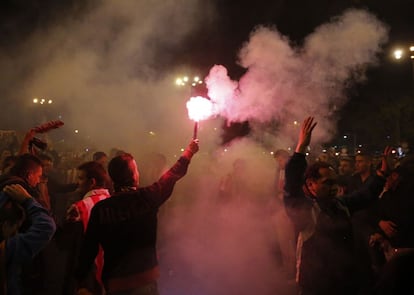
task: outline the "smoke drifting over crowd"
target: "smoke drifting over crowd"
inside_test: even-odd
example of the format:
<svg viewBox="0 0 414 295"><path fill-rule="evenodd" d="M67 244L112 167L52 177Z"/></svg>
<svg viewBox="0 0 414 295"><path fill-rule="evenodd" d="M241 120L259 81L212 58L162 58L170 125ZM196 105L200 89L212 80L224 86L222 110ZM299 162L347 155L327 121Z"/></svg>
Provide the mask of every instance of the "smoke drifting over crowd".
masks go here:
<svg viewBox="0 0 414 295"><path fill-rule="evenodd" d="M317 134L320 139L328 140L335 132L336 115L335 110L341 108L347 100L344 91L350 82L361 82L364 78L364 69L371 64L375 64L377 54L381 51L381 47L387 39L387 28L366 11L355 10L349 10L342 15L333 19L331 23L325 24L316 29L305 41L303 47L295 47L290 44L288 37L282 35L274 28L259 27L251 34L250 39L241 50L239 55L240 63L248 71L238 82L230 80L225 69L219 66L214 67L206 81L209 88L209 95L218 107L218 112L232 122L240 122L248 120L264 123L274 120L288 123L281 125L290 126L294 120L300 120L310 114L315 114L322 127ZM288 132L292 130L282 130Z"/></svg>
<svg viewBox="0 0 414 295"><path fill-rule="evenodd" d="M239 81L232 81L224 66L213 66L206 80L209 96L216 106L217 117L200 123L200 153L194 158L188 175L177 186L172 198L161 212L160 229L160 256L163 273L160 283L161 294L272 294L276 290L283 295L283 282L272 255L273 231L266 205L272 196L274 165L272 157L254 139L258 137L274 148L286 148L294 143L298 130L294 121L301 122L307 115L314 115L319 123L315 133L315 140L329 140L335 131L336 116L335 111L347 102L344 91L349 83L363 81L365 67L376 63L376 57L387 38L387 27L366 11L350 10L316 29L300 46L293 44L275 28L258 26L238 53L239 64L247 70ZM214 8L202 1L142 1L124 0L120 1L104 1L87 14L35 32L18 50L19 55L1 52L0 63L3 69L1 88L12 87L7 94L25 107L32 107L31 99L35 96L53 98L55 109L60 109L61 118L56 114L49 119L63 119L68 134L77 128L80 136L96 149L105 150L115 147L131 152L139 160L150 152L161 152L165 154L169 165L191 138L193 123L188 118L185 106L190 90L177 90L173 84L179 68L162 67L159 63L171 59L173 54L179 54L180 42L200 26L209 25L214 18ZM241 201L230 200L224 206L219 195L220 182L232 169L232 163L238 159L246 160L245 181L250 195ZM220 145L220 127L223 121L238 122L249 120L253 128L251 137L235 141L225 150ZM277 122L278 134L264 134L263 129L269 122ZM19 127L28 129L34 125L31 118L19 118ZM143 162L141 170L152 164ZM16 108L5 110L15 115Z"/></svg>

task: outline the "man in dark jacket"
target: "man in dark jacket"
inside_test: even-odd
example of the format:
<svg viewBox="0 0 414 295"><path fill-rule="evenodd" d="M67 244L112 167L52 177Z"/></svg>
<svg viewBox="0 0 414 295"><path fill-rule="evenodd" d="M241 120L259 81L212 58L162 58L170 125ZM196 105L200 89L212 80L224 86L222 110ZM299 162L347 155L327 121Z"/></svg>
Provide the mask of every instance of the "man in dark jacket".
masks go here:
<svg viewBox="0 0 414 295"><path fill-rule="evenodd" d="M79 260L78 276L81 290L82 282L91 266L98 252L99 244L104 250L104 264L102 278L106 291L108 295L123 294L138 294L157 295L158 291L156 283L159 275L158 263L156 252L157 215L159 208L171 195L176 182L185 175L191 158L198 150L198 140L193 140L172 168L165 172L158 181L148 187L138 188L139 174L135 160L130 154L123 154L112 159L109 164L108 171L113 183L115 192L111 197L96 204L92 210Z"/></svg>
<svg viewBox="0 0 414 295"><path fill-rule="evenodd" d="M350 216L354 211L362 208L381 193L385 180L383 174L388 165L384 158L381 169L375 177L371 185L365 189L351 194L337 197L338 190L336 173L328 163L318 162L308 167L305 158L306 147L310 144L312 132L316 124L310 116L302 125L297 146L294 154L289 161L286 167L285 193L284 200L287 212L299 233L297 251L297 280L302 294L306 295L343 294L355 294L358 288L356 263L354 253L352 238L352 228ZM389 154L391 150L387 148L385 153Z"/></svg>

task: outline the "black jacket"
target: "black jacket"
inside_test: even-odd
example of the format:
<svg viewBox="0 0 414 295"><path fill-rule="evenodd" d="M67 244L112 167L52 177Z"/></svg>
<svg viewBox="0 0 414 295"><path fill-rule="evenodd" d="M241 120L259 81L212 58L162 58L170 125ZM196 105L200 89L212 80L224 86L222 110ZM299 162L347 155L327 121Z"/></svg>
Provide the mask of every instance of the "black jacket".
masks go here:
<svg viewBox="0 0 414 295"><path fill-rule="evenodd" d="M304 154L295 153L291 158L286 166L285 191L284 200L288 215L292 220L299 234L297 260L297 279L305 294L346 294L355 290L355 280L351 277L356 274L354 252L352 238L352 227L350 219L350 215L357 210L363 208L379 195L383 187L385 180L376 176L370 186L362 190L341 197L322 200L305 195L303 188L305 182L304 175L307 165Z"/></svg>
<svg viewBox="0 0 414 295"><path fill-rule="evenodd" d="M83 278L91 266L98 251L98 246L102 245L104 252L104 265L102 279L107 288L111 280L131 278L126 284L139 286L137 277L157 267L158 263L156 252L157 216L159 207L171 196L175 183L186 174L189 161L182 156L172 168L162 175L159 181L148 187L140 188L135 191L115 193L112 197L97 203L92 209L79 261L78 278ZM144 277L150 281L156 280L158 273L153 273L149 276Z"/></svg>

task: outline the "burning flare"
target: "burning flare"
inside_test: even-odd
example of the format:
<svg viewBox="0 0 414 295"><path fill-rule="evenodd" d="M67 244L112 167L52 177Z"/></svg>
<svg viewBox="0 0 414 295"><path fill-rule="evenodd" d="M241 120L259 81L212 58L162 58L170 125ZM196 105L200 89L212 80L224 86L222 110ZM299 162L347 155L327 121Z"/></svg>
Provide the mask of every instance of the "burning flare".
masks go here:
<svg viewBox="0 0 414 295"><path fill-rule="evenodd" d="M195 121L194 131L193 135L193 139L197 138L198 123L200 120L204 120L209 118L213 113L213 105L211 101L206 98L199 96L195 97L191 97L187 104L186 103L189 118Z"/></svg>
<svg viewBox="0 0 414 295"><path fill-rule="evenodd" d="M189 101L188 101L186 105L188 110L188 114L189 118L197 122L207 119L213 114L213 105L212 103L209 99L199 96L195 97L191 97Z"/></svg>

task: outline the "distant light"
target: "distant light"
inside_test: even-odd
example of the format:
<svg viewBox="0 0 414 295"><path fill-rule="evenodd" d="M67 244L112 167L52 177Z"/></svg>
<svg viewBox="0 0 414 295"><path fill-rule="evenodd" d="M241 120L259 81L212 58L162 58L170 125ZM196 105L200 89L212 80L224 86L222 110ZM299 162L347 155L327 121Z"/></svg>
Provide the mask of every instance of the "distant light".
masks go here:
<svg viewBox="0 0 414 295"><path fill-rule="evenodd" d="M396 152L396 150L392 150L392 154L395 154Z"/></svg>
<svg viewBox="0 0 414 295"><path fill-rule="evenodd" d="M225 149L224 148L224 152L227 152L229 150Z"/></svg>
<svg viewBox="0 0 414 295"><path fill-rule="evenodd" d="M155 132L151 131L149 131L149 135L154 136L155 134Z"/></svg>
<svg viewBox="0 0 414 295"><path fill-rule="evenodd" d="M188 82L189 79L186 75L184 78L183 76L183 81L186 82Z"/></svg>
<svg viewBox="0 0 414 295"><path fill-rule="evenodd" d="M291 147L288 147L287 150L290 151L291 151Z"/></svg>
<svg viewBox="0 0 414 295"><path fill-rule="evenodd" d="M85 148L85 152L89 152L89 148Z"/></svg>
<svg viewBox="0 0 414 295"><path fill-rule="evenodd" d="M197 85L195 82L193 83L192 84L193 87Z"/></svg>
<svg viewBox="0 0 414 295"><path fill-rule="evenodd" d="M217 131L217 128L215 127L212 129L215 131Z"/></svg>
<svg viewBox="0 0 414 295"><path fill-rule="evenodd" d="M193 80L195 81L193 82L197 82L201 79L197 76L195 76Z"/></svg>
<svg viewBox="0 0 414 295"><path fill-rule="evenodd" d="M48 104L52 104L53 101L50 99L48 100Z"/></svg>
<svg viewBox="0 0 414 295"><path fill-rule="evenodd" d="M309 154L309 152L306 152L306 156L310 155Z"/></svg>
<svg viewBox="0 0 414 295"><path fill-rule="evenodd" d="M414 46L410 46L409 49L411 52L414 52Z"/></svg>
<svg viewBox="0 0 414 295"><path fill-rule="evenodd" d="M298 121L295 120L293 123L294 125L298 125Z"/></svg>
<svg viewBox="0 0 414 295"><path fill-rule="evenodd" d="M346 135L344 135L343 138L346 139L349 137Z"/></svg>
<svg viewBox="0 0 414 295"><path fill-rule="evenodd" d="M183 151L186 149L182 148L180 150L181 152L185 152Z"/></svg>
<svg viewBox="0 0 414 295"><path fill-rule="evenodd" d="M175 80L175 84L179 86L185 85L184 84L184 83L182 79L181 78L177 78L177 80Z"/></svg>
<svg viewBox="0 0 414 295"><path fill-rule="evenodd" d="M199 82L198 80L198 84L202 84L204 82L200 80Z"/></svg>
<svg viewBox="0 0 414 295"><path fill-rule="evenodd" d="M403 54L403 50L399 49L398 49L393 52L394 58L398 60L402 58Z"/></svg>
<svg viewBox="0 0 414 295"><path fill-rule="evenodd" d="M361 143L358 147L362 148L360 147L362 147Z"/></svg>
<svg viewBox="0 0 414 295"><path fill-rule="evenodd" d="M272 151L269 153L272 155L274 155L274 152Z"/></svg>
<svg viewBox="0 0 414 295"><path fill-rule="evenodd" d="M335 155L338 156L341 154L338 152L336 152Z"/></svg>
<svg viewBox="0 0 414 295"><path fill-rule="evenodd" d="M77 129L73 132L78 133L79 133L79 130Z"/></svg>
<svg viewBox="0 0 414 295"><path fill-rule="evenodd" d="M324 149L323 148L322 153L326 153L327 151L328 150Z"/></svg>
<svg viewBox="0 0 414 295"><path fill-rule="evenodd" d="M33 101L33 103L38 103L39 102L38 98L34 98Z"/></svg>

